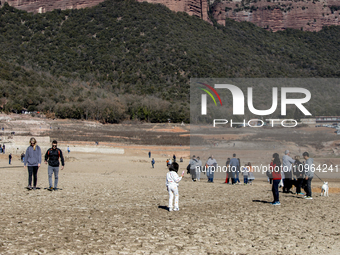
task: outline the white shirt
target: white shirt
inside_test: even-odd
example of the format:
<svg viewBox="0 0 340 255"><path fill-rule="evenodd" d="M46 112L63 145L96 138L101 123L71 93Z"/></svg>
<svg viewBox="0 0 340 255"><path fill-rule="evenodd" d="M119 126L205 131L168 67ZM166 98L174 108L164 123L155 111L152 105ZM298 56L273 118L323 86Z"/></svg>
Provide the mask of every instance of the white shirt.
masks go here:
<svg viewBox="0 0 340 255"><path fill-rule="evenodd" d="M166 180L166 186L173 185L174 185L178 186L178 182L181 181L182 177L179 177L177 173L174 171L170 171L167 173Z"/></svg>

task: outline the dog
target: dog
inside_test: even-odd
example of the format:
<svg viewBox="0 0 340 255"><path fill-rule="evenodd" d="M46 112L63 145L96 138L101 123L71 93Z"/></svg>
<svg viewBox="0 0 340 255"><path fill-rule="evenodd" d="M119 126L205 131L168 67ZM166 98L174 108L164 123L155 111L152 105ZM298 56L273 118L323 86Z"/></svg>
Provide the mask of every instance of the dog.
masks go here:
<svg viewBox="0 0 340 255"><path fill-rule="evenodd" d="M322 184L321 192L321 196L327 196L328 198L329 194L328 196L329 191L328 182L324 182L323 186Z"/></svg>

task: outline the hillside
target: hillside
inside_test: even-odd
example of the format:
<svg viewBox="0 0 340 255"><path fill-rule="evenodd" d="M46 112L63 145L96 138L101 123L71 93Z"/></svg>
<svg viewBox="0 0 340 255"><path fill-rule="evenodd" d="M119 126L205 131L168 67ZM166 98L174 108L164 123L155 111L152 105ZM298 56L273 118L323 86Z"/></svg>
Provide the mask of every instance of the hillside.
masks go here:
<svg viewBox="0 0 340 255"><path fill-rule="evenodd" d="M282 32L272 33L249 23L228 20L225 27L216 24L212 26L198 18L184 13L175 13L163 6L126 0L128 1L106 1L92 8L76 10L56 10L42 14L33 14L15 9L6 4L0 10L0 88L2 92L1 103L4 111L17 111L23 108L51 113L61 118L74 118L95 119L105 122L116 123L128 119L136 119L154 122L165 122L169 118L176 122L189 121L189 78L205 77L340 77L340 65L337 60L340 56L340 27L328 27L316 33L288 29Z"/></svg>

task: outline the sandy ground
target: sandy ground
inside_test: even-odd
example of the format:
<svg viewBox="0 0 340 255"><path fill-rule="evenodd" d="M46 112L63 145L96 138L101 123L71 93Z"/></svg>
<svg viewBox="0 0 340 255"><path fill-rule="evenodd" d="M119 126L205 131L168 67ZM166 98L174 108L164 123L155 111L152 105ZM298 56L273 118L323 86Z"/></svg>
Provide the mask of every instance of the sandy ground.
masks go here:
<svg viewBox="0 0 340 255"><path fill-rule="evenodd" d="M192 182L187 174L180 184L180 212L167 212L168 196L165 186L165 177L167 170L164 163L165 157L159 154L155 155L156 165L152 170L146 150L126 150L125 155L86 154L71 153L67 156L65 169L60 172L59 186L62 190L50 192L43 188L48 188L47 167L44 163L38 173L38 185L42 189L33 191L26 190L27 180L27 172L16 156L10 167L5 156L0 159L1 184L0 189L0 254L196 254L339 254L340 244L339 210L340 194L332 192L329 197L320 197L320 193L313 193L314 200L306 200L291 194L280 194L281 206L273 206L268 203L272 201L271 187L266 181L257 179L253 185L225 185L221 179L216 179L214 184L207 183L204 174L200 182ZM330 188L340 188L340 182L330 182ZM313 183L314 190L322 185L316 179ZM180 166L182 172L188 163L188 158Z"/></svg>

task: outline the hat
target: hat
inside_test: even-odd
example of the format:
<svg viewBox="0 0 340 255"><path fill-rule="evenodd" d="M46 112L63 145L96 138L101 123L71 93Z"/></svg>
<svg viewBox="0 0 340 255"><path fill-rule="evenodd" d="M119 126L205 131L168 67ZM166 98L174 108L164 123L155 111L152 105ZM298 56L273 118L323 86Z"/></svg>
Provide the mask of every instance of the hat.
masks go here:
<svg viewBox="0 0 340 255"><path fill-rule="evenodd" d="M288 154L289 152L289 150L285 150L285 154Z"/></svg>

